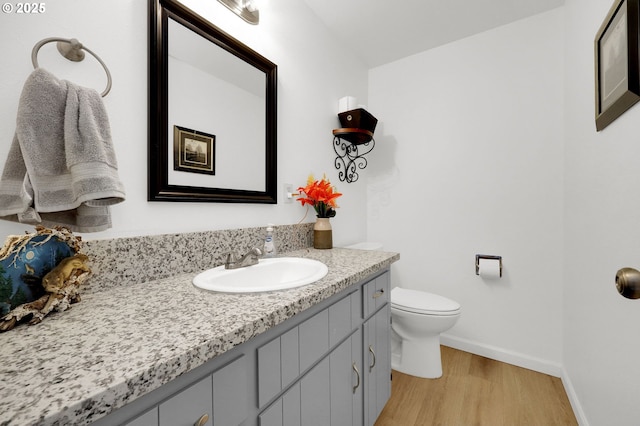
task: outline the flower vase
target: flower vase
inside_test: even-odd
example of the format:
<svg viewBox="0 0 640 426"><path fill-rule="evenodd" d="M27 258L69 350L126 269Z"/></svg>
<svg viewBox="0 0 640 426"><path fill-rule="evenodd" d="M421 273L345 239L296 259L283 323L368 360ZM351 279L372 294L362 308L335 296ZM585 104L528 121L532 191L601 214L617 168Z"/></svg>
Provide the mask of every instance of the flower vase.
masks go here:
<svg viewBox="0 0 640 426"><path fill-rule="evenodd" d="M317 218L314 227L314 248L319 249L332 249L332 229L331 224L329 218Z"/></svg>

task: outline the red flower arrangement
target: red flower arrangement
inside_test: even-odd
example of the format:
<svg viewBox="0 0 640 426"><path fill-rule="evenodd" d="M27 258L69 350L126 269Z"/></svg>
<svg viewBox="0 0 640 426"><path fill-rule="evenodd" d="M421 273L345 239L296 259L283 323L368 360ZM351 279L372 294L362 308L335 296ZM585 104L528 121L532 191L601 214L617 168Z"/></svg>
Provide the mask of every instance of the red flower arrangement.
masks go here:
<svg viewBox="0 0 640 426"><path fill-rule="evenodd" d="M337 208L336 199L342 195L341 193L335 191L335 189L324 175L322 180L314 180L313 175L310 175L307 181L307 185L304 187L299 187L298 189L300 197L296 199L300 201L302 206L308 204L314 207L318 218L330 218L335 216L336 214L335 208Z"/></svg>

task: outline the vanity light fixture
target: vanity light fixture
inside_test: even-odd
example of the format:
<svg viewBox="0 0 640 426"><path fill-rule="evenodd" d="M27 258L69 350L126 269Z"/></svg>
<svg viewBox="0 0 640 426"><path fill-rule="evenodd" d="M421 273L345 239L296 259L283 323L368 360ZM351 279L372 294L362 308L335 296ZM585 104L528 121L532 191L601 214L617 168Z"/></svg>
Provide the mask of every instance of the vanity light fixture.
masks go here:
<svg viewBox="0 0 640 426"><path fill-rule="evenodd" d="M217 0L229 9L242 19L251 24L256 25L259 23L259 11L258 7L257 0Z"/></svg>

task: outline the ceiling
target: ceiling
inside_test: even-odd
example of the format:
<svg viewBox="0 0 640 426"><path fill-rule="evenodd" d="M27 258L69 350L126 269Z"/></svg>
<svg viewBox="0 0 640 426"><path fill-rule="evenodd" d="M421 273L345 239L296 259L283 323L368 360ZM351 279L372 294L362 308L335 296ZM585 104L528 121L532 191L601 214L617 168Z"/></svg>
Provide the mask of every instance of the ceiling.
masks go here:
<svg viewBox="0 0 640 426"><path fill-rule="evenodd" d="M378 66L512 22L564 5L564 0L304 0L315 13L345 46L352 46L354 52L370 67Z"/></svg>

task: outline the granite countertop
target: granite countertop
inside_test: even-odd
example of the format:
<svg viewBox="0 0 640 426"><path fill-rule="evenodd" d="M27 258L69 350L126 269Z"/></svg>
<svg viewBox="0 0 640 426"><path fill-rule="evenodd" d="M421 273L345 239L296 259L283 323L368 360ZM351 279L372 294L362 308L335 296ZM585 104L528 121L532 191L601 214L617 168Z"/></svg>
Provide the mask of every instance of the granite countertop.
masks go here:
<svg viewBox="0 0 640 426"><path fill-rule="evenodd" d="M103 291L89 292L68 311L51 314L36 326L21 325L0 335L0 425L85 425L151 391L276 325L398 260L399 253L345 249L315 250L310 248L290 252L286 256L309 257L323 262L330 268L327 276L314 284L283 291L249 294L226 294L203 291L192 285L193 273L132 285L123 285ZM91 277L87 285L96 285Z"/></svg>

